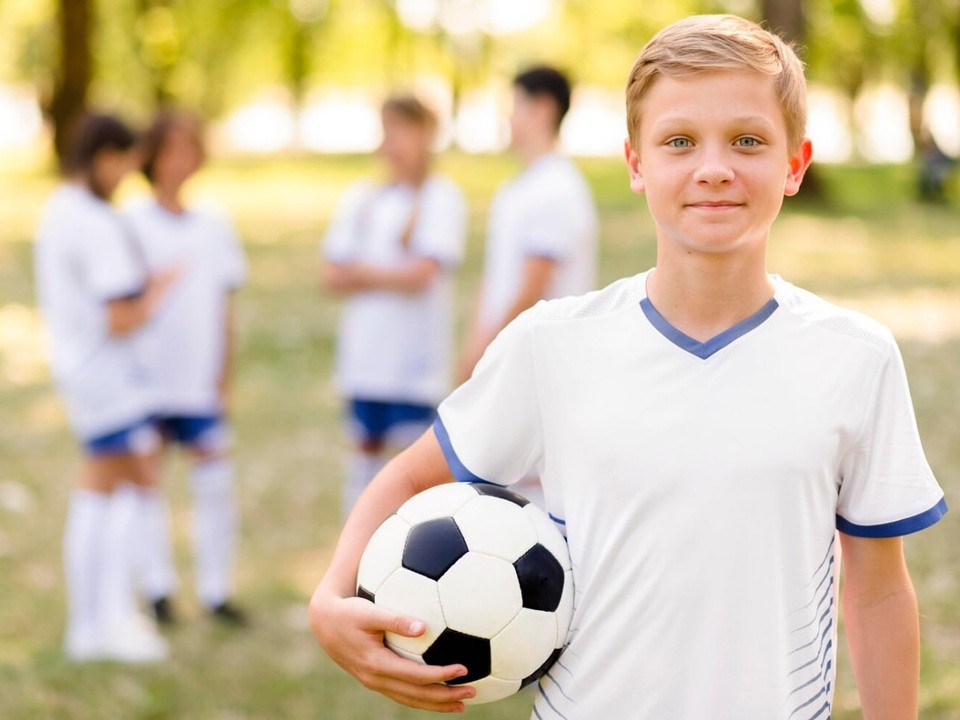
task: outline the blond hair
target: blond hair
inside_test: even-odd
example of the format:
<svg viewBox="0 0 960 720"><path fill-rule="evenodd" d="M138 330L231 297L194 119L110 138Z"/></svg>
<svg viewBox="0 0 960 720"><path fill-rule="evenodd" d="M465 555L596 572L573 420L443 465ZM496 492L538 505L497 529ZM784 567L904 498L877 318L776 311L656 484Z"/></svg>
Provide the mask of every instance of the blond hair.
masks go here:
<svg viewBox="0 0 960 720"><path fill-rule="evenodd" d="M627 122L630 141L634 148L638 148L642 101L659 75L679 79L701 72L723 70L756 71L774 79L777 98L785 121L789 148L792 153L800 146L804 137L807 117L806 84L803 65L792 47L781 38L755 23L733 15L694 15L669 25L654 36L642 49L630 73L626 91Z"/></svg>

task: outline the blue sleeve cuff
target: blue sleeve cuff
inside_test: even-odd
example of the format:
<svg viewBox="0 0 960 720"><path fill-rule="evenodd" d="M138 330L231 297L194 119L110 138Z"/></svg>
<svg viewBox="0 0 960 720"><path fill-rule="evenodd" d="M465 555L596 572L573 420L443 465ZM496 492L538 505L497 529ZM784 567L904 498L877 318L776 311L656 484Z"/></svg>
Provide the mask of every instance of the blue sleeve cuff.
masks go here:
<svg viewBox="0 0 960 720"><path fill-rule="evenodd" d="M446 460L455 479L460 482L482 483L494 485L500 485L484 479L471 472L460 460L452 446L448 433L439 416L434 420L433 429L436 437Z"/></svg>
<svg viewBox="0 0 960 720"><path fill-rule="evenodd" d="M851 522L838 515L836 517L836 529L848 535L872 538L886 538L903 536L920 531L938 522L948 509L944 497L939 502L929 509L916 515L896 521L874 525L859 525Z"/></svg>

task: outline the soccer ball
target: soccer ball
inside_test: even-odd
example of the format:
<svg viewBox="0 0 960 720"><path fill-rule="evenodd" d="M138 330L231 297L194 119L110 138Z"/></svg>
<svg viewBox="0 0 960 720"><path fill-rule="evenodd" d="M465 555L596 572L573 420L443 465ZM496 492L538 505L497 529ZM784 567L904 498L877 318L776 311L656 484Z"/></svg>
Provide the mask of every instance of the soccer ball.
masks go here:
<svg viewBox="0 0 960 720"><path fill-rule="evenodd" d="M421 636L410 638L386 632L386 645L403 657L430 665L464 664L469 673L448 684L471 684L477 696L465 702L477 704L498 700L539 679L559 656L568 631L573 609L573 578L565 540L544 512L516 493L491 484L451 483L431 488L409 499L377 529L369 541L359 564L357 594L384 608L422 619L427 627Z"/></svg>

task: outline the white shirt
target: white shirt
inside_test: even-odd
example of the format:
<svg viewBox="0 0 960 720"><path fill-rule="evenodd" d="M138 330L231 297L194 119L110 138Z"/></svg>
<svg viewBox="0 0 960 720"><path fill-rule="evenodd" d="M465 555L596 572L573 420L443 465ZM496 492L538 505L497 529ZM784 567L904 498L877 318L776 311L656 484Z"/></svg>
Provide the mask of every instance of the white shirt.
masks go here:
<svg viewBox="0 0 960 720"><path fill-rule="evenodd" d="M71 426L79 437L87 440L118 431L142 419L148 412L147 399L137 373L133 345L136 335L111 336L109 330L107 302L134 295L144 289L147 275L120 217L111 206L80 186L65 183L54 192L42 211L35 249L35 272L39 306L46 325L53 377L64 398Z"/></svg>
<svg viewBox="0 0 960 720"><path fill-rule="evenodd" d="M409 186L396 185L382 186L363 182L355 184L346 193L325 236L323 252L328 261L339 263L361 262L385 268L398 268L416 258L430 258L439 262L443 268L426 290L416 295L380 290L353 294L345 301L341 318L335 371L338 388L347 397L378 401L435 404L449 391L452 356L452 293L451 272L462 259L466 230L466 204L460 189L448 179L435 176L426 181L418 194ZM403 248L401 240L417 201L418 205L408 248Z"/></svg>
<svg viewBox="0 0 960 720"><path fill-rule="evenodd" d="M522 281L524 261L532 256L556 260L558 268L546 295L547 299L582 294L595 288L597 247L597 213L589 187L574 163L566 157L551 153L538 159L517 176L500 186L492 202L489 214L484 273L478 321L486 328L499 328L516 298Z"/></svg>
<svg viewBox="0 0 960 720"><path fill-rule="evenodd" d="M154 412L166 415L213 415L221 410L218 385L223 368L229 293L244 282L247 270L243 251L230 221L219 212L204 208L191 208L180 214L171 213L153 199L144 198L127 208L126 215L152 273L180 264L183 269L142 334L138 351L151 392Z"/></svg>
<svg viewBox="0 0 960 720"><path fill-rule="evenodd" d="M833 696L837 623L836 530L864 536L901 536L936 522L947 507L922 451L900 354L888 330L863 316L836 307L775 277L775 296L762 311L706 343L698 343L667 324L645 297L646 274L619 281L596 294L539 304L505 329L482 360L473 378L441 404L435 430L456 477L509 484L534 467L541 476L549 511L566 529L575 581L575 610L566 650L540 685L536 703L537 718L577 720L827 719Z"/></svg>

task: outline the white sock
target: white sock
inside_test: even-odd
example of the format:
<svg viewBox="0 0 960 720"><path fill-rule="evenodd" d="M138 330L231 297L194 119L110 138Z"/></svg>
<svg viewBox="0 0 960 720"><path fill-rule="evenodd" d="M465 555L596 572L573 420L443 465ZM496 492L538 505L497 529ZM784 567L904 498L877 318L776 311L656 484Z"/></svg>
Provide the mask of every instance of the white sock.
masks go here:
<svg viewBox="0 0 960 720"><path fill-rule="evenodd" d="M83 489L78 489L72 492L63 541L63 548L68 606L67 637L82 638L81 642L99 633L99 585L101 568L102 536L111 496Z"/></svg>
<svg viewBox="0 0 960 720"><path fill-rule="evenodd" d="M342 517L345 519L361 494L386 463L384 454L367 453L357 450L347 455L345 479L342 491Z"/></svg>
<svg viewBox="0 0 960 720"><path fill-rule="evenodd" d="M232 462L227 457L213 460L196 462L191 473L190 482L193 498L193 536L195 553L198 597L205 606L214 607L226 601L232 595L232 572L235 552L237 529L237 513Z"/></svg>
<svg viewBox="0 0 960 720"><path fill-rule="evenodd" d="M144 594L149 601L171 596L176 588L177 580L172 551L172 544L170 536L169 504L166 498L157 488L151 487L138 487L141 543L138 559L139 580Z"/></svg>
<svg viewBox="0 0 960 720"><path fill-rule="evenodd" d="M119 486L110 497L101 538L101 557L102 567L100 577L100 607L102 627L107 628L113 625L126 622L136 611L134 573L134 552L141 548L143 540L138 527L139 493L132 484L124 483Z"/></svg>

